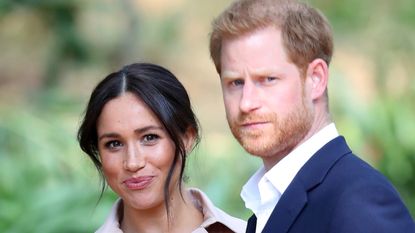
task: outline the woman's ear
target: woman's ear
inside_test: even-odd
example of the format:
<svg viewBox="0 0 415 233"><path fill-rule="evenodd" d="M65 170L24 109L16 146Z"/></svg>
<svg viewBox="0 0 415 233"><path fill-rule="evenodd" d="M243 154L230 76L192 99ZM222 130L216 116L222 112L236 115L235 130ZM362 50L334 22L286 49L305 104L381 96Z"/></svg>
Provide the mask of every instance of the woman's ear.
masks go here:
<svg viewBox="0 0 415 233"><path fill-rule="evenodd" d="M190 127L186 130L186 131L184 135L183 136L183 143L185 147L187 153L191 152L191 149L192 151L196 136L196 132L194 128Z"/></svg>
<svg viewBox="0 0 415 233"><path fill-rule="evenodd" d="M311 98L314 100L319 98L323 96L327 88L328 82L328 68L327 63L323 60L319 58L317 58L310 63L307 69L307 78L311 84L311 90L310 88Z"/></svg>

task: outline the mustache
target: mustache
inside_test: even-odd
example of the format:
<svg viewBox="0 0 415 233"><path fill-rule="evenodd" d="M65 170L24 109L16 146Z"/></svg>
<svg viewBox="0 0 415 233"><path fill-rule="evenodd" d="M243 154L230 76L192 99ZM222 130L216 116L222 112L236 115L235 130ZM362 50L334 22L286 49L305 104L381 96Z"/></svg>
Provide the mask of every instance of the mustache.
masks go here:
<svg viewBox="0 0 415 233"><path fill-rule="evenodd" d="M257 122L264 122L275 121L277 118L276 114L254 114L250 113L252 114L242 114L238 115L237 119L237 123L240 125Z"/></svg>

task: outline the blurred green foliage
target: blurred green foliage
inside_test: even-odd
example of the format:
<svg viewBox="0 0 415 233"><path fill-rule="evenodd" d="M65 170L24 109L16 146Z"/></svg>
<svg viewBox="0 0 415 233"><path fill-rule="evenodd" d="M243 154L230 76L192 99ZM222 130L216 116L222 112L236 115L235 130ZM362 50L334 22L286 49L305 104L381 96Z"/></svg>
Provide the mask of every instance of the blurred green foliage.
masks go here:
<svg viewBox="0 0 415 233"><path fill-rule="evenodd" d="M208 58L208 52L203 54L205 60L194 58L199 50L207 50L207 35L210 27L197 17L208 17L207 22L230 2L213 0L210 4L199 6L188 0L175 8L171 7L159 14L131 1L104 2L100 1L52 0L6 0L0 2L0 48L3 52L0 63L0 232L92 232L102 223L116 196L107 189L101 202L97 204L100 190L98 174L92 164L76 145L76 130L89 94L96 82L113 69L134 61L143 60L180 67L203 67ZM414 216L415 212L415 111L415 82L413 77L415 52L415 1L409 0L390 1L386 0L345 1L309 0L323 11L332 23L335 34L336 53L333 60L329 92L333 117L341 133L346 136L354 151L383 172L395 184ZM239 195L241 187L260 164L260 160L246 154L226 129L219 131L208 125L202 125L204 140L191 156L187 168L189 185L201 188L222 208L234 215L245 219L251 214L244 207ZM206 36L204 40L185 38L186 27ZM189 83L199 81L198 76L217 82L211 63L212 77L198 72ZM192 99L207 103L211 97L193 95ZM225 121L225 117L209 109L210 117ZM353 77L353 67L363 59L366 65L356 67L358 76ZM210 87L204 79L201 87ZM345 59L344 52L351 54L351 58ZM201 47L194 47L193 42L199 42ZM191 18L187 17L196 9Z"/></svg>
<svg viewBox="0 0 415 233"><path fill-rule="evenodd" d="M1 232L91 232L95 229L91 222L101 221L92 217L98 192L94 187L97 182L93 179L86 179L92 173L85 161L78 159L79 154L75 149L74 133L73 125L64 124L68 121L62 112L53 111L53 115L48 111L39 111L31 108L3 107L0 111L0 199L0 228Z"/></svg>

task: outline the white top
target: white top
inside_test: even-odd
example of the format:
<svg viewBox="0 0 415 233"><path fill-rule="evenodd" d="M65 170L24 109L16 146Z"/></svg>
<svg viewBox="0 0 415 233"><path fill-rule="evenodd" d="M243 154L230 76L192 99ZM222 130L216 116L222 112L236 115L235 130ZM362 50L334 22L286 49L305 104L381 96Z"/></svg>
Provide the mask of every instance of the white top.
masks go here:
<svg viewBox="0 0 415 233"><path fill-rule="evenodd" d="M263 166L253 175L243 187L241 192L241 196L245 203L246 208L249 208L256 215L257 219L256 232L261 232L265 226L272 212L279 200L281 196L285 191L303 165L321 148L330 141L339 135L334 123L331 123L322 129L296 148L292 151L275 165L267 172Z"/></svg>
<svg viewBox="0 0 415 233"><path fill-rule="evenodd" d="M241 233L245 232L246 226L246 222L240 219L231 216L215 206L205 194L201 190L194 188L189 189L189 190L194 199L197 203L203 212L204 220L200 227L191 232L194 233L207 233L206 228L211 225L215 223L219 223L229 229L228 231L223 231L223 227L219 227L218 231L212 230L209 232L234 232ZM104 223L95 233L124 233L120 228L119 215L118 211L122 203L122 199L118 199L113 206L111 211L109 215Z"/></svg>

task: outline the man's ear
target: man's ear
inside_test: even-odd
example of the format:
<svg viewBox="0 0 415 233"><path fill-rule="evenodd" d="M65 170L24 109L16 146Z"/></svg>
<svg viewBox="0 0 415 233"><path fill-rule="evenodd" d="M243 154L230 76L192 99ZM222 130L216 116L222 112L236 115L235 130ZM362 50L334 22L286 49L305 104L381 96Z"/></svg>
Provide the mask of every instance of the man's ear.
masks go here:
<svg viewBox="0 0 415 233"><path fill-rule="evenodd" d="M310 88L311 98L314 100L319 98L323 96L327 88L328 82L328 67L327 63L323 60L319 58L318 58L314 60L308 65L306 76L307 74L307 78L311 84L311 90Z"/></svg>

